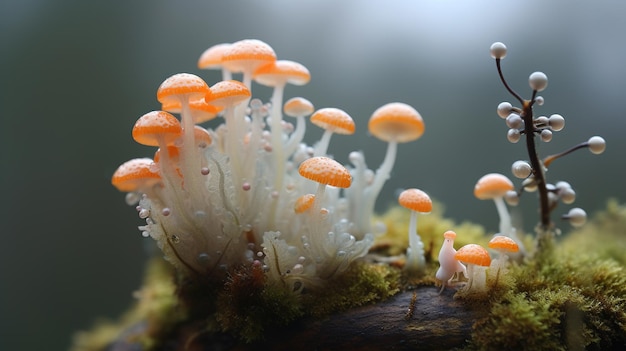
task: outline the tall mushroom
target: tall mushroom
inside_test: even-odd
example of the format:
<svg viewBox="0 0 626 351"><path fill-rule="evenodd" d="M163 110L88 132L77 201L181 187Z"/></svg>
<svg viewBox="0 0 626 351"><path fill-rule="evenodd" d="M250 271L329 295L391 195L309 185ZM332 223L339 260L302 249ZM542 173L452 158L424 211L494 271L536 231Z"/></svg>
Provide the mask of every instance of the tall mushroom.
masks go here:
<svg viewBox="0 0 626 351"><path fill-rule="evenodd" d="M265 42L255 39L245 39L233 43L229 46L225 48L221 58L221 63L223 67L234 73L242 72L243 76L242 80L248 89L251 89L251 82L253 73L257 68L266 63L276 61L276 55L273 49Z"/></svg>
<svg viewBox="0 0 626 351"><path fill-rule="evenodd" d="M166 104L179 103L181 107L181 122L183 129L183 141L181 157L182 172L187 184L193 187L193 184L198 184L197 174L199 174L200 160L196 152L194 136L194 121L189 106L190 101L194 100L198 100L206 96L210 91L206 82L196 75L185 73L181 73L171 76L161 83L157 91L157 100L162 104Z"/></svg>
<svg viewBox="0 0 626 351"><path fill-rule="evenodd" d="M516 232L511 223L511 219L504 200L506 193L514 189L513 184L509 178L499 173L489 173L479 179L474 188L474 193L475 197L481 200L493 200L496 206L500 221L499 222L499 234L510 237L517 242L520 248L520 252L524 255L524 251L522 243L517 237Z"/></svg>
<svg viewBox="0 0 626 351"><path fill-rule="evenodd" d="M377 170L373 181L371 185L365 189L363 199L363 210L359 211L360 216L357 220L357 227L362 228L370 228L370 217L373 213L374 209L375 201L385 182L389 177L394 164L397 151L397 144L416 140L421 137L424 131L424 123L420 114L412 107L404 103L394 102L382 106L373 112L368 123L368 129L371 134L389 144L383 161Z"/></svg>
<svg viewBox="0 0 626 351"><path fill-rule="evenodd" d="M399 196L398 202L402 206L411 210L408 236L409 240L409 246L407 249L405 269L410 275L416 274L420 275L424 273L425 267L424 246L417 231L417 213L430 213L432 210L432 202L430 198L424 191L415 188L411 188L403 191Z"/></svg>
<svg viewBox="0 0 626 351"><path fill-rule="evenodd" d="M275 191L282 192L283 172L284 163L286 158L284 154L283 145L282 114L281 110L283 102L283 95L286 84L303 85L310 81L310 74L307 68L301 64L293 61L285 60L279 60L267 63L258 67L253 74L253 78L257 83L274 88L271 100L270 127L271 125L271 141L274 164L276 171L276 175L274 178L274 187Z"/></svg>
<svg viewBox="0 0 626 351"><path fill-rule="evenodd" d="M224 108L224 117L226 124L227 136L224 147L224 153L230 157L231 166L234 180L238 186L241 186L245 177L244 166L242 159L243 156L241 150L243 144L244 132L246 132L244 116L236 112L236 108L249 99L251 95L250 90L241 82L234 80L217 82L210 87L210 93L204 98L210 104Z"/></svg>

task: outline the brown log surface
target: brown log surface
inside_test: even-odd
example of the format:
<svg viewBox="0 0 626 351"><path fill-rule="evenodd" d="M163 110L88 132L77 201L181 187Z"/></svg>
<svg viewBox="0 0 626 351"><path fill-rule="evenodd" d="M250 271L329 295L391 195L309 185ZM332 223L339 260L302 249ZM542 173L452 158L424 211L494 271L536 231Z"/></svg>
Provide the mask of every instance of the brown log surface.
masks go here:
<svg viewBox="0 0 626 351"><path fill-rule="evenodd" d="M462 301L453 299L454 289L448 289L439 296L438 288L430 286L402 292L382 302L356 308L321 319L305 319L294 323L286 327L267 332L265 341L249 344L239 344L227 335L214 335L203 340L202 350L389 350L449 350L462 347L470 339L472 327L475 321L487 313L487 309L479 305L467 305ZM136 346L119 341L110 347L110 351L142 350ZM181 342L171 341L170 347L158 348L160 350L182 350ZM408 313L414 293L416 297L413 314Z"/></svg>

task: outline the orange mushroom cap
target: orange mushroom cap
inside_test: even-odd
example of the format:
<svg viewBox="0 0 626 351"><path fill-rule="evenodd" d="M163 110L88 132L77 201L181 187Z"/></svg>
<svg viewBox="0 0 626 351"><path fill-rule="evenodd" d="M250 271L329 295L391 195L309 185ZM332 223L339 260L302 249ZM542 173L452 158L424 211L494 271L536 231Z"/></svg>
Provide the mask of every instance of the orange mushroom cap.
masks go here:
<svg viewBox="0 0 626 351"><path fill-rule="evenodd" d="M430 198L424 191L415 188L411 188L403 191L400 195L398 200L400 205L411 210L416 211L422 213L428 213L432 211L432 202Z"/></svg>
<svg viewBox="0 0 626 351"><path fill-rule="evenodd" d="M355 124L352 118L343 110L336 108L323 108L318 110L311 116L310 121L314 124L326 130L330 130L334 133L341 134L353 134L355 131Z"/></svg>
<svg viewBox="0 0 626 351"><path fill-rule="evenodd" d="M182 135L182 128L178 119L169 113L164 111L152 111L145 114L137 120L132 130L132 136L135 141L141 144L151 146L161 146L160 142L165 143L165 145L173 143L178 138Z"/></svg>
<svg viewBox="0 0 626 351"><path fill-rule="evenodd" d="M253 79L260 84L271 87L284 85L287 83L295 85L302 85L307 84L310 80L310 74L307 68L301 64L293 61L285 60L278 60L263 65L257 68L252 75Z"/></svg>
<svg viewBox="0 0 626 351"><path fill-rule="evenodd" d="M315 195L313 194L306 194L301 196L295 201L294 208L295 213L302 213L306 211L310 208L311 208L315 200Z"/></svg>
<svg viewBox="0 0 626 351"><path fill-rule="evenodd" d="M300 97L294 97L285 102L283 109L286 115L293 117L304 116L311 115L314 111L314 107L312 103L308 100L304 98Z"/></svg>
<svg viewBox="0 0 626 351"><path fill-rule="evenodd" d="M212 142L212 138L208 130L200 126L195 125L194 128L194 138L196 145L202 145L207 146L211 144Z"/></svg>
<svg viewBox="0 0 626 351"><path fill-rule="evenodd" d="M491 259L486 249L481 246L477 244L467 244L459 249L455 254L454 258L459 261L464 262L468 264L472 264L482 266L489 266L491 263Z"/></svg>
<svg viewBox="0 0 626 351"><path fill-rule="evenodd" d="M299 168L299 174L306 178L322 184L343 188L348 188L351 184L352 178L349 172L346 168L336 161L327 157L319 156L317 157L310 158L302 162Z"/></svg>
<svg viewBox="0 0 626 351"><path fill-rule="evenodd" d="M226 81L221 81L210 87L211 94L206 97L205 100L212 105L226 107L235 105L248 99L251 95L250 90L241 82L234 80L230 80Z"/></svg>
<svg viewBox="0 0 626 351"><path fill-rule="evenodd" d="M151 171L150 166L153 162L152 159L146 158L136 158L128 161L119 166L112 176L111 182L119 191L126 192L130 192L137 191L143 188L148 188L158 183L161 179L158 173Z"/></svg>
<svg viewBox="0 0 626 351"><path fill-rule="evenodd" d="M167 78L160 86L157 91L157 100L162 103L167 103L172 100L178 100L182 99L195 100L202 98L210 92L207 84L203 79L195 75L187 73L179 73Z"/></svg>
<svg viewBox="0 0 626 351"><path fill-rule="evenodd" d="M371 134L384 141L407 142L420 138L424 131L424 123L420 114L412 107L404 103L394 102L382 106L374 111L368 123L368 129Z"/></svg>
<svg viewBox="0 0 626 351"><path fill-rule="evenodd" d="M274 51L269 45L262 41L254 39L244 39L231 44L231 46L224 51L222 55L222 66L233 72L249 71L251 73L260 66L266 63L276 61L276 55Z"/></svg>
<svg viewBox="0 0 626 351"><path fill-rule="evenodd" d="M230 48L232 44L228 43L220 43L212 46L205 50L201 55L198 61L198 68L203 69L222 69L222 57L224 53Z"/></svg>
<svg viewBox="0 0 626 351"><path fill-rule="evenodd" d="M488 243L488 247L495 250L506 252L519 252L519 246L514 240L509 237L502 235L497 235L492 238Z"/></svg>
<svg viewBox="0 0 626 351"><path fill-rule="evenodd" d="M509 191L514 189L513 184L509 178L501 174L497 173L489 173L480 178L476 184L474 190L474 194L476 198L483 200L492 199L503 196Z"/></svg>

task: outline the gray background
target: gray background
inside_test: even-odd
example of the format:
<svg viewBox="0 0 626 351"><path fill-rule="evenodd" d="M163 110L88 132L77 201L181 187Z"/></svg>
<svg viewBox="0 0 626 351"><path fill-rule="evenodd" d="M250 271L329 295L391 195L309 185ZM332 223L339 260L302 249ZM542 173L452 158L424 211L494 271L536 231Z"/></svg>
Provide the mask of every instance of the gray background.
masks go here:
<svg viewBox="0 0 626 351"><path fill-rule="evenodd" d="M553 163L548 179L569 181L578 192L577 204L592 213L602 208L610 196L624 201L626 172L622 152L626 150L624 101L626 97L626 4L621 1L417 1L140 1L0 0L0 162L1 206L0 215L0 350L62 350L68 347L73 330L88 327L96 316L115 317L132 302L131 293L140 283L147 243L135 228L142 222L108 181L118 165L132 157L151 156L152 150L135 144L129 135L133 122L142 114L158 107L154 92L163 79L179 71L200 74L210 85L218 81L218 73L197 70L195 61L210 45L248 38L262 39L272 46L280 58L298 61L308 67L313 77L308 86L287 88L286 97L302 95L319 107L339 107L350 113L357 122L357 136L332 138L330 149L341 162L353 150L364 150L370 168L376 168L382 160L385 145L367 134L366 125L371 112L386 102L401 101L415 106L425 118L426 132L420 140L399 147L399 160L379 202L379 211L387 207L399 187L419 187L445 204L448 217L482 223L490 233L498 229L494 205L472 197L474 181L487 172L509 173L511 162L525 157L523 144L511 145L505 139L506 127L494 112L499 101L510 100L500 83L487 48L495 41L505 41L510 51L503 64L511 84L523 95L528 95L527 76L540 69L551 79L539 114L561 113L566 119L566 128L540 149L546 155L600 134L609 142L606 154L596 158L586 151ZM526 196L518 210L528 231L536 222L534 196ZM309 143L321 136L315 127L309 127ZM257 96L267 101L270 91L256 88Z"/></svg>

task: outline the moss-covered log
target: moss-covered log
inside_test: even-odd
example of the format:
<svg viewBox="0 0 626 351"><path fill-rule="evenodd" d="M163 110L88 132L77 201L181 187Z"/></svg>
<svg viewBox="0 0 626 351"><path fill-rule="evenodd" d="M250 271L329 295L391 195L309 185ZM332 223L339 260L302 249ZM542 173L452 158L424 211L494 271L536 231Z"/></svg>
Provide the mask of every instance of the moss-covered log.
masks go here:
<svg viewBox="0 0 626 351"><path fill-rule="evenodd" d="M320 319L305 319L280 329L269 331L263 341L247 344L239 343L227 335L205 335L194 337L192 342L188 344L190 336L182 326L176 336L158 350L256 350L260 349L283 350L346 350L413 350L417 349L440 350L448 350L463 346L470 337L472 326L475 321L486 313L487 309L477 305L467 305L453 298L454 291L448 289L439 296L437 288L430 286L402 292L382 302L356 308ZM132 334L142 332L143 326L138 325L109 347L108 351L136 351L141 349L138 345L125 341Z"/></svg>

